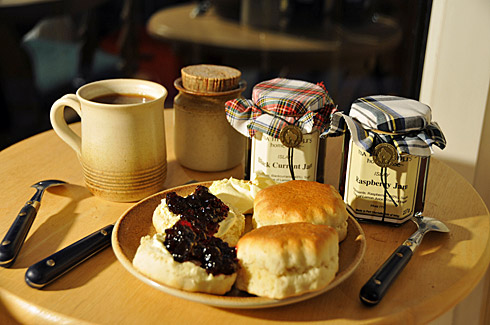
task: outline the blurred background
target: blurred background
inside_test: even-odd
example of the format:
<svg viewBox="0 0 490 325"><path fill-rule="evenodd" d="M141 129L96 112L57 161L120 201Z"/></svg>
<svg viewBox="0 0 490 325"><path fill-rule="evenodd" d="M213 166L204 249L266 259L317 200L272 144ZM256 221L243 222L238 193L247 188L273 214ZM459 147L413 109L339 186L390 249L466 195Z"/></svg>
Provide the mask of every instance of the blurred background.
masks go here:
<svg viewBox="0 0 490 325"><path fill-rule="evenodd" d="M183 66L202 63L229 65L239 69L248 84L244 97L250 97L253 85L261 81L277 77L295 78L313 82L323 82L339 109L348 109L353 100L364 95L381 94L394 94L417 99L419 95L431 5L431 1L375 0L223 0L201 1L166 0L87 0L82 2L77 0L2 0L0 4L0 68L1 148L44 130L50 129L49 112L52 103L66 93L74 93L78 87L90 81L107 78L130 77L152 80L162 84L170 91L165 105L171 107L176 91L173 84ZM68 118L76 120L77 116L68 112Z"/></svg>
<svg viewBox="0 0 490 325"><path fill-rule="evenodd" d="M417 99L431 106L434 120L440 124L449 144L444 151L437 150L434 155L457 171L474 186L489 207L490 203L490 71L490 0L427 0L214 0L204 1L156 0L0 0L0 150L31 135L50 129L49 112L52 103L66 93L74 93L82 84L99 79L126 77L148 79L164 85L170 91L165 106L171 108L176 92L173 84L183 66L202 63L227 65L240 69L249 86L243 96L250 98L253 86L261 81L277 77L295 78L315 83L322 81L340 110L348 111L351 101L362 96L377 94L391 94ZM464 301L433 324L490 324L490 275L486 277ZM75 122L78 117L67 109L67 118Z"/></svg>

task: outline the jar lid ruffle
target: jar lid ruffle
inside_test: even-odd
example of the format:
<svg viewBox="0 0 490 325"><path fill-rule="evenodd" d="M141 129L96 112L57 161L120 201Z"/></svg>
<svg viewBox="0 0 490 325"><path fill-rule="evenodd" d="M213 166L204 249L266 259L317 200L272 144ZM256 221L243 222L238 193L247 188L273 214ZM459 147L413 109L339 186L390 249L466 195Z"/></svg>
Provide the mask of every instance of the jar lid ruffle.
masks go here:
<svg viewBox="0 0 490 325"><path fill-rule="evenodd" d="M320 135L321 137L342 135L348 129L355 144L370 154L379 143L390 143L396 148L399 154L408 154L425 157L430 156L433 152L432 146L435 145L442 149L446 147L446 140L438 124L431 120L431 111L430 107L415 100L394 96L380 95L360 98L353 102L349 116L339 111L332 114L329 129Z"/></svg>
<svg viewBox="0 0 490 325"><path fill-rule="evenodd" d="M244 136L253 137L257 131L267 134L278 139L280 132L286 125L293 124L299 127L303 133L309 133L316 129L323 133L328 127L329 116L334 109L334 104L323 84L315 84L303 81L281 78L276 78L255 85L252 94L252 100L240 98L229 101L225 104L226 117L231 125Z"/></svg>

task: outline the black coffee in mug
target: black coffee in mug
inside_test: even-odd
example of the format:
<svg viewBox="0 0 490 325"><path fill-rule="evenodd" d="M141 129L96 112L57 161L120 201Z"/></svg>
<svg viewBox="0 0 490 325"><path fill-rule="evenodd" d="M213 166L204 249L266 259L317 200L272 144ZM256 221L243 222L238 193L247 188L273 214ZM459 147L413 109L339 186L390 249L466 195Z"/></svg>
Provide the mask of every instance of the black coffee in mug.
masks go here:
<svg viewBox="0 0 490 325"><path fill-rule="evenodd" d="M112 94L107 94L95 97L91 101L104 104L134 104L143 103L155 100L155 98L151 96L143 94L132 94L114 93L110 93Z"/></svg>

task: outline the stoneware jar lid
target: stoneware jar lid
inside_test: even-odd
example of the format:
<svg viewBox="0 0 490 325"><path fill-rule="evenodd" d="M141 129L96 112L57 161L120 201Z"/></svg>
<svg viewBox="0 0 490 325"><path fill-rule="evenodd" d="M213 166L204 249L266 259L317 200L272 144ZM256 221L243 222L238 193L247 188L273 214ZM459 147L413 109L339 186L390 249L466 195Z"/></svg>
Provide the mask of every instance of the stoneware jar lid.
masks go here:
<svg viewBox="0 0 490 325"><path fill-rule="evenodd" d="M235 68L224 66L204 64L194 65L181 68L182 84L185 89L198 92L222 92L232 90L238 88L241 76L241 72Z"/></svg>

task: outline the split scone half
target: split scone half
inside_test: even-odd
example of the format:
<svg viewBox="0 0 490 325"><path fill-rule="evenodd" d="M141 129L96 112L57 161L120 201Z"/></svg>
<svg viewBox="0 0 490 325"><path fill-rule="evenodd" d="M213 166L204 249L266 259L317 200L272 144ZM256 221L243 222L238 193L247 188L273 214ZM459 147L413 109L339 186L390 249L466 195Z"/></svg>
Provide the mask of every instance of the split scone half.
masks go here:
<svg viewBox="0 0 490 325"><path fill-rule="evenodd" d="M332 227L324 225L316 225L309 223L289 223L280 225L264 226L253 230L244 235L239 241L237 247L237 255L239 266L238 275L236 283L237 288L255 295L275 299L282 299L303 294L324 288L334 279L339 267L339 251L338 234Z"/></svg>
<svg viewBox="0 0 490 325"><path fill-rule="evenodd" d="M213 275L191 261L181 262L176 261L164 246L165 234L158 233L152 236L145 236L141 238L141 242L133 261L134 267L140 272L151 279L169 286L175 288L191 292L202 292L219 295L223 295L231 289L237 277L237 273L227 275L223 274Z"/></svg>
<svg viewBox="0 0 490 325"><path fill-rule="evenodd" d="M141 273L153 280L177 289L192 292L203 292L213 294L223 295L231 289L236 278L238 267L235 244L230 245L222 239L215 236L218 229L226 229L225 234L230 234L230 230L243 215L238 216L221 200L209 192L207 187L198 185L192 194L184 197L174 192L167 193L161 203L154 212L153 223L158 232L152 236L148 235L141 238L139 246L133 259L133 266ZM237 230L232 231L232 238L228 241L236 242L243 231L243 226L239 226ZM231 223L223 227L223 223L230 219Z"/></svg>
<svg viewBox="0 0 490 325"><path fill-rule="evenodd" d="M347 224L348 215L345 203L336 189L331 185L310 181L298 180L294 180L267 187L257 193L254 202L254 212L252 221L255 228L259 228L268 225L272 225L296 222L306 222L321 225L327 225L333 227L338 233L339 242L344 240L347 234Z"/></svg>

